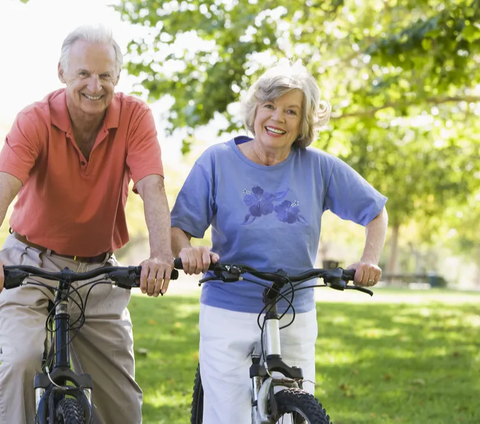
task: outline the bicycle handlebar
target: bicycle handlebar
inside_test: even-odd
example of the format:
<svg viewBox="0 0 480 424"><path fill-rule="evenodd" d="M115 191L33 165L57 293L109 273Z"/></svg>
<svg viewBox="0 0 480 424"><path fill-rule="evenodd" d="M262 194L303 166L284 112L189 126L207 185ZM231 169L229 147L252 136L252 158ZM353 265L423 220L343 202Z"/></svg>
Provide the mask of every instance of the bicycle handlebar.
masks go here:
<svg viewBox="0 0 480 424"><path fill-rule="evenodd" d="M368 294L372 296L374 292L363 287L355 286L347 286L349 281L353 281L355 274L355 270L338 268L332 269L311 269L305 272L297 274L288 274L280 269L275 272L267 272L261 271L247 265L237 264L229 264L218 262L214 264L212 262L208 269L214 272L215 276L200 280L201 283L214 279L218 279L226 283L238 281L241 279L241 275L245 273L249 273L259 278L273 283L271 287L267 289L265 295L270 299L274 298L286 283L304 281L313 278L322 278L327 285L332 288L338 290L357 290ZM177 269L183 269L181 258L174 259L174 267Z"/></svg>
<svg viewBox="0 0 480 424"><path fill-rule="evenodd" d="M11 289L20 286L27 277L39 277L50 280L63 281L70 283L77 281L83 281L104 275L106 279L112 280L118 286L126 289L130 289L134 287L139 287L138 280L142 271L140 266L119 267L117 266L102 267L86 272L76 273L68 268L66 268L59 272L54 272L46 271L42 269L30 266L20 266L4 266L5 281L4 285L6 289ZM171 279L174 280L178 278L178 271L174 269L171 275Z"/></svg>

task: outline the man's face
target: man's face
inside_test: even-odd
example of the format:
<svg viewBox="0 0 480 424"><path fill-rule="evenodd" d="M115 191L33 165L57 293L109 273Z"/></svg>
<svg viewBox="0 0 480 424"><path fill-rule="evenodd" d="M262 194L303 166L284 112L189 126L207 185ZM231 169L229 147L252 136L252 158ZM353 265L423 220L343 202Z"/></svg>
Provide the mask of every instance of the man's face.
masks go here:
<svg viewBox="0 0 480 424"><path fill-rule="evenodd" d="M66 84L67 105L71 116L84 115L103 115L106 109L109 105L114 95L114 89L119 79L115 69L115 52L113 46L108 43L91 43L84 40L77 40L70 48L68 66L66 70L62 69L60 63L58 71L60 80Z"/></svg>

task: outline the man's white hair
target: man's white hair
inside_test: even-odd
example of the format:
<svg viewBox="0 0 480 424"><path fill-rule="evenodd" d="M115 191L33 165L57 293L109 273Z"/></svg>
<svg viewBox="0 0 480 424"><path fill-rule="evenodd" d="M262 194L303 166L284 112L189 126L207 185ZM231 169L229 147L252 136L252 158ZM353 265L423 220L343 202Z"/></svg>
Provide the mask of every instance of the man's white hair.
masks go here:
<svg viewBox="0 0 480 424"><path fill-rule="evenodd" d="M62 45L61 50L60 61L59 59L60 67L65 71L67 71L70 51L71 46L78 40L84 40L93 43L110 43L114 49L115 53L115 70L118 78L120 74L123 63L123 55L119 46L113 37L112 31L100 24L98 25L84 25L76 28L66 37Z"/></svg>

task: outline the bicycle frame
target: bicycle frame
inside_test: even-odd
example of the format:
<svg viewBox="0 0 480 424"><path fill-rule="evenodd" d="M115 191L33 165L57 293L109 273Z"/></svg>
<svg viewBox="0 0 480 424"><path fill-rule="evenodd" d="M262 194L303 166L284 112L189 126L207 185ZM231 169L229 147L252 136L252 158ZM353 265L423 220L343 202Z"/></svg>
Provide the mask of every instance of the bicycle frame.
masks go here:
<svg viewBox="0 0 480 424"><path fill-rule="evenodd" d="M87 374L78 375L71 369L70 352L70 315L68 309L68 295L70 288L69 282L60 279L55 299L55 311L53 335L50 336L54 347L53 368L50 373L48 362L45 365L45 371L36 375L34 381L37 420L38 418L38 424L48 424L48 415L55 412L50 410L49 405L57 402L49 402L52 396L58 399L67 395L75 397L79 401L83 408L85 416L85 422L90 424L92 417L91 393L93 386L93 380L91 376ZM51 347L47 346L47 354Z"/></svg>
<svg viewBox="0 0 480 424"><path fill-rule="evenodd" d="M34 381L37 420L35 424L51 424L55 422L56 406L65 398L76 398L84 414L85 423L90 424L92 420L92 396L93 378L87 374L77 374L71 369L70 354L70 316L68 308L71 286L72 282L90 280L100 277L92 283L98 283L102 280L107 280L111 283L124 289L130 289L138 286L137 282L141 274L141 267L120 267L114 266L100 267L93 270L81 273L75 273L66 267L61 272L49 272L35 267L18 265L4 267L6 290L31 283L25 280L29 277L39 277L49 280L58 281L55 298L55 311L53 332L52 336L54 351L51 371L48 363L44 363L44 372L36 374ZM178 279L178 272L173 270L171 276L171 280ZM37 281L36 285L45 286L45 284Z"/></svg>
<svg viewBox="0 0 480 424"><path fill-rule="evenodd" d="M262 350L259 355L255 350L251 355L252 363L250 367L251 389L251 416L253 424L272 424L278 422L278 418L285 416L288 422L303 422L330 423L326 410L312 395L303 390L303 373L301 368L287 365L282 358L280 331L280 317L278 313L277 302L280 297L285 299L294 310L293 306L285 295L292 294L296 290L318 287L328 287L338 290L357 290L373 296L372 290L357 286L347 286L348 281L354 280L355 271L350 269L311 269L299 274L288 274L280 269L275 272L265 272L246 265L218 262L209 266L209 271L213 271L213 275L205 276L199 281L199 285L207 282L220 280L224 283L233 283L242 279L257 284L257 282L243 277L242 274L248 273L260 279L271 282L270 286L264 285L263 298L264 307L261 314L265 311L264 321L261 327L262 339ZM191 422L194 424L203 423L202 414L203 392L201 386L201 369L197 368L193 392ZM323 279L324 285L314 285L297 288L294 283L300 284L316 278ZM181 258L176 258L174 262L176 269L183 269ZM291 287L288 291L280 292L286 283ZM273 372L281 374L280 377L273 376ZM277 392L276 387L283 387Z"/></svg>

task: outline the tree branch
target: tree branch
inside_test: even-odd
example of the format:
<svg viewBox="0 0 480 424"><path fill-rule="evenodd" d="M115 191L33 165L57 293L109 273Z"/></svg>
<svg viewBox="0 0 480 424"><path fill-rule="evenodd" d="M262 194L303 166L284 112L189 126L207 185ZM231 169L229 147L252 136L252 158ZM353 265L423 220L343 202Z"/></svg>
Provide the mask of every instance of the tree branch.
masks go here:
<svg viewBox="0 0 480 424"><path fill-rule="evenodd" d="M336 120L351 117L369 117L374 116L377 111L391 107L395 108L400 106L404 107L411 106L417 103L393 102L389 102L381 106L365 110L360 110L360 111L341 114L332 114L331 119ZM451 97L436 97L426 98L422 103L440 104L450 102L469 102L467 103L476 102L480 102L480 96L467 96L463 97L459 96L455 96Z"/></svg>

